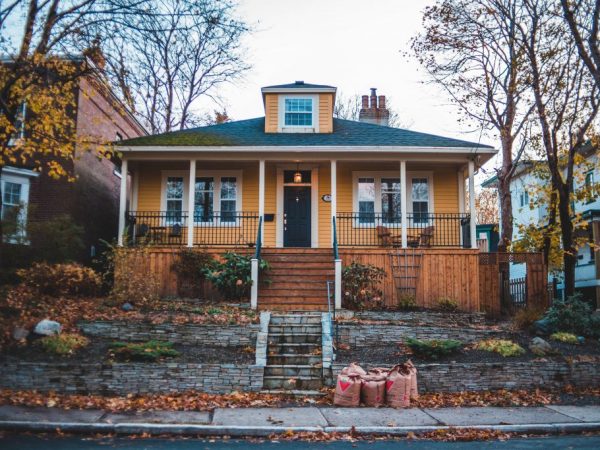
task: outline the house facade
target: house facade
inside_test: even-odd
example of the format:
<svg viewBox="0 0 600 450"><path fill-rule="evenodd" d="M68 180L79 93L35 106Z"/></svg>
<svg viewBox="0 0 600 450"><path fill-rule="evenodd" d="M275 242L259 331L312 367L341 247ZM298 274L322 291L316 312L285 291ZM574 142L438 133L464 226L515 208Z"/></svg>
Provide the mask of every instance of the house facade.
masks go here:
<svg viewBox="0 0 600 450"><path fill-rule="evenodd" d="M341 303L341 265L352 260L388 260L389 252L435 253L451 255L476 254L474 201L467 203L465 193L467 182L473 190L475 170L497 152L494 148L474 143L379 125L386 120L385 99L374 91L363 99L362 122L333 118L336 87L296 82L262 88L264 117L127 140L118 147L123 155L123 172L130 172L131 186L122 178L119 231L120 242L147 242L163 248L204 246L210 248L244 248L260 257L271 260L273 268L287 258L280 275L292 280L262 303L270 307L284 303L284 294L292 292L306 293L306 282L313 281L318 296L299 295L299 300L287 304L289 310L313 303L323 308L325 279L334 280L336 305ZM256 282L252 305L261 307L261 291ZM452 287L467 300L466 275L465 282ZM129 189L132 193L131 206L127 207L126 199ZM396 297L393 286L388 297ZM277 283L271 282L272 290L277 291Z"/></svg>
<svg viewBox="0 0 600 450"><path fill-rule="evenodd" d="M100 159L92 152L77 149L76 159L63 161L64 167L77 178L73 183L63 179L57 180L35 171L29 165L18 165L4 166L0 172L0 180L2 191L2 218L9 217L12 208L20 208L18 230L19 236L5 236L5 243L17 242L28 243L27 226L33 222L44 222L60 216L69 215L75 223L83 227L85 250L81 256L84 260L94 256L99 239L110 240L116 238L120 187L120 164L118 160ZM76 105L74 111L77 136L91 138L97 142L109 142L146 135L145 129L111 91L107 84L100 78L90 75L80 79L75 93ZM25 103L21 130L16 139L27 133L27 109Z"/></svg>

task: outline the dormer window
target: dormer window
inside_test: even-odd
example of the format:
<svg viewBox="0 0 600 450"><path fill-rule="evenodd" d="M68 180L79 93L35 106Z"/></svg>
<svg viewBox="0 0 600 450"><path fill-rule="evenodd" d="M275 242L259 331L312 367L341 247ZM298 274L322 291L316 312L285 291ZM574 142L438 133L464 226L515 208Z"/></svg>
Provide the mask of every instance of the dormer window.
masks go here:
<svg viewBox="0 0 600 450"><path fill-rule="evenodd" d="M285 105L285 122L284 126L288 127L288 126L311 127L313 126L313 100L310 98L286 98L284 103Z"/></svg>

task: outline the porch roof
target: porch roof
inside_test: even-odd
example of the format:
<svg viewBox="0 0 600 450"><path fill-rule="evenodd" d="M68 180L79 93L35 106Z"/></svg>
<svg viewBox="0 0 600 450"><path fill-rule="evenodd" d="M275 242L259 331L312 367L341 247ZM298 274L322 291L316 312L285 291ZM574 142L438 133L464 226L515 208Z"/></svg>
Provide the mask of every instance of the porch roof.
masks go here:
<svg viewBox="0 0 600 450"><path fill-rule="evenodd" d="M269 146L276 147L308 147L312 146L327 147L408 147L439 148L464 148L493 150L492 146L414 131L334 118L333 123L333 133L265 133L264 117L195 128L150 136L144 136L116 143L119 147L152 146L195 146L218 147L222 146L241 147Z"/></svg>

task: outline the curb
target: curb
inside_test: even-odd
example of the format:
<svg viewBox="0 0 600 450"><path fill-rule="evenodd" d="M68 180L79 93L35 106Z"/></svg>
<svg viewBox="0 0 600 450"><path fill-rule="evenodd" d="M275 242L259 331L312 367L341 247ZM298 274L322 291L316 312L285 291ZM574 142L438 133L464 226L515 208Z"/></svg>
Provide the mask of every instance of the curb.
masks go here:
<svg viewBox="0 0 600 450"><path fill-rule="evenodd" d="M98 433L112 433L124 435L139 434L160 435L164 434L179 435L199 435L216 436L223 435L241 437L247 436L256 437L262 437L289 432L320 432L331 433L335 432L346 433L351 431L352 427L310 427L252 426L231 426L184 424L130 423L113 424L109 423L48 422L9 421L0 421L0 430L13 431L46 432L53 432L58 429L62 432L85 433L93 434ZM403 436L409 433L420 434L440 430L448 430L473 429L520 433L543 434L576 433L583 432L600 431L600 422L584 423L523 424L515 425L483 425L461 426L412 426L390 427L354 427L354 433L369 435L392 435Z"/></svg>

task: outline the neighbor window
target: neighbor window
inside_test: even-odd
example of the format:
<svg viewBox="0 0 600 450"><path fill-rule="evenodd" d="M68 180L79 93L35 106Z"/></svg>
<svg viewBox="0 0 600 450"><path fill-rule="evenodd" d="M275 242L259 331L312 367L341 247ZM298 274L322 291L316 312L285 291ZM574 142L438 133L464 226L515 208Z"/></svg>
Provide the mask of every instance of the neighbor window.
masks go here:
<svg viewBox="0 0 600 450"><path fill-rule="evenodd" d="M401 187L399 178L381 178L381 210L384 222L391 223L401 222Z"/></svg>
<svg viewBox="0 0 600 450"><path fill-rule="evenodd" d="M22 103L17 112L15 127L15 132L11 136L9 140L8 145L15 145L16 141L25 138L25 125L26 107L26 103Z"/></svg>
<svg viewBox="0 0 600 450"><path fill-rule="evenodd" d="M3 174L0 178L0 186L2 191L1 200L1 216L5 240L9 242L15 242L20 241L26 237L27 211L29 196L29 178L17 175L7 174Z"/></svg>
<svg viewBox="0 0 600 450"><path fill-rule="evenodd" d="M594 173L595 172L591 171L587 173L586 172L585 181L586 195L588 196L588 200L587 203L591 203L594 202L595 198L594 185Z"/></svg>
<svg viewBox="0 0 600 450"><path fill-rule="evenodd" d="M375 201L375 178L358 178L358 196L359 218L359 223L374 223Z"/></svg>
<svg viewBox="0 0 600 450"><path fill-rule="evenodd" d="M208 222L213 220L213 209L214 187L214 179L211 177L197 177L195 184L195 194L194 217L194 222Z"/></svg>
<svg viewBox="0 0 600 450"><path fill-rule="evenodd" d="M305 98L287 98L284 103L285 107L284 112L284 122L285 126L312 127L313 121L313 100Z"/></svg>
<svg viewBox="0 0 600 450"><path fill-rule="evenodd" d="M429 213L429 187L427 178L412 178L412 190L411 197L412 201L413 217L414 223L426 223L429 219L428 215Z"/></svg>
<svg viewBox="0 0 600 450"><path fill-rule="evenodd" d="M529 196L527 191L523 191L520 195L520 207L523 207L528 206L529 202Z"/></svg>
<svg viewBox="0 0 600 450"><path fill-rule="evenodd" d="M221 209L221 222L234 222L235 218L237 201L237 182L236 177L222 177L221 180L220 199Z"/></svg>
<svg viewBox="0 0 600 450"><path fill-rule="evenodd" d="M167 221L170 223L178 223L182 221L183 201L184 192L183 177L168 177L166 185L166 210Z"/></svg>

